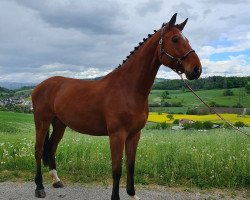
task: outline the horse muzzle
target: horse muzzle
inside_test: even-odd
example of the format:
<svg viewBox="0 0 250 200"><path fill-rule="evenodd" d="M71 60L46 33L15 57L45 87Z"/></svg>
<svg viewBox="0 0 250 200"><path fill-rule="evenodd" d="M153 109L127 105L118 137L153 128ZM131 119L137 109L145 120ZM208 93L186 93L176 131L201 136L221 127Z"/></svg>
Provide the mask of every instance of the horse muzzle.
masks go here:
<svg viewBox="0 0 250 200"><path fill-rule="evenodd" d="M202 68L203 67L199 66L196 65L193 69L192 71L185 71L185 74L188 80L192 80L197 79L199 78L202 72Z"/></svg>

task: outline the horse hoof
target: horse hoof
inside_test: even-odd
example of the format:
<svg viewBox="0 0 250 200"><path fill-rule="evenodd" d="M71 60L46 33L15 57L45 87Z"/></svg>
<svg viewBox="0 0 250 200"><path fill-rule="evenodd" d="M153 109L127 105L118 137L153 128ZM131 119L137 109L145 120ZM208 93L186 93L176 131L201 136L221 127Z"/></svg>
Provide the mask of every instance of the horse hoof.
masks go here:
<svg viewBox="0 0 250 200"><path fill-rule="evenodd" d="M46 196L45 190L43 189L39 190L35 190L35 197L40 198L45 198Z"/></svg>
<svg viewBox="0 0 250 200"><path fill-rule="evenodd" d="M56 188L63 188L64 186L62 182L61 181L57 181L59 182L53 183L53 187Z"/></svg>

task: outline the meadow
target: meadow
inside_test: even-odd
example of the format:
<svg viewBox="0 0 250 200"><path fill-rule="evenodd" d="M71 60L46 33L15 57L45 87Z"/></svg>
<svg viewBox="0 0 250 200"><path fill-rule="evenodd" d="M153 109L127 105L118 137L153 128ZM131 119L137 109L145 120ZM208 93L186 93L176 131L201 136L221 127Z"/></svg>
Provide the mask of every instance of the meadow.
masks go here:
<svg viewBox="0 0 250 200"><path fill-rule="evenodd" d="M243 135L238 134L231 130L221 129L212 130L204 132L198 131L192 131L148 130L146 128L142 130L142 134L137 153L135 179L136 184L142 184L146 185L151 184L157 185L176 186L198 187L203 188L250 188L250 140ZM59 145L57 153L58 173L61 178L64 182L95 183L106 185L111 185L111 166L109 144L108 137L96 137L79 134L71 130L67 129L64 137ZM0 112L0 181L20 180L23 181L33 181L35 172L34 149L34 141L35 137L33 121L33 116L30 114L25 114L5 112ZM51 182L48 174L48 168L43 168L45 182ZM123 171L122 182L125 183L125 166L123 163Z"/></svg>
<svg viewBox="0 0 250 200"><path fill-rule="evenodd" d="M195 92L205 101L205 102L210 103L214 101L215 102L220 105L229 106L236 106L239 101L239 93L243 95L242 97L241 104L245 107L250 108L250 94L244 93L245 89L243 88L232 88L234 89L229 89L235 94L232 96L223 96L223 93L224 89L199 90ZM172 90L168 90L170 99L165 100L170 103L182 102L181 103L185 108L189 107L204 106L201 101L194 96L190 91ZM153 90L150 92L149 101L151 103L157 103L161 102L161 97L162 93L166 90ZM182 112L182 110L179 111Z"/></svg>

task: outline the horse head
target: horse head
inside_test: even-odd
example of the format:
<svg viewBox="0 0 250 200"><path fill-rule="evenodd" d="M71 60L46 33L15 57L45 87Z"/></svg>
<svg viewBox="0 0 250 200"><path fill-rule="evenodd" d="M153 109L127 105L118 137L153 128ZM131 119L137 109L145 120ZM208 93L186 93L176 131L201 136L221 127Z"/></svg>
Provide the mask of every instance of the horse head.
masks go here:
<svg viewBox="0 0 250 200"><path fill-rule="evenodd" d="M180 24L175 24L176 20L177 13L172 16L172 17L168 23L163 23L161 30L161 37L159 43L160 48L158 54L160 62L164 65L169 67L173 70L179 74L185 73L186 77L190 80L197 79L201 76L202 68L199 58L195 52L191 47L188 40L182 33L182 31L186 24L188 19Z"/></svg>

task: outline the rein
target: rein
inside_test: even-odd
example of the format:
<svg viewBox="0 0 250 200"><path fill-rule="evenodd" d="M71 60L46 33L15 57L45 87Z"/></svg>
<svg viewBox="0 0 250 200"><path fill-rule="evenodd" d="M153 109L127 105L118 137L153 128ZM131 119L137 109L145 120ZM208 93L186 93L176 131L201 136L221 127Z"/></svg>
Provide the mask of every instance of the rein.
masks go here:
<svg viewBox="0 0 250 200"><path fill-rule="evenodd" d="M161 32L161 37L159 41L160 49L161 58L163 54L164 55L171 59L172 61L177 63L177 65L176 69L172 69L177 73L180 73L181 70L179 69L181 66L183 60L190 54L196 51L192 49L187 52L181 57L175 57L170 54L166 52L165 52L163 44L163 37L165 29L165 28L167 24L163 23L162 25Z"/></svg>
<svg viewBox="0 0 250 200"><path fill-rule="evenodd" d="M241 130L232 124L223 117L214 109L207 104L202 98L198 96L195 92L190 86L184 79L182 75L182 74L177 72L178 74L179 75L186 86L201 102L211 111L209 112L213 112L215 114L223 121L231 127L241 133L249 137L250 137L250 135L246 132Z"/></svg>
<svg viewBox="0 0 250 200"><path fill-rule="evenodd" d="M211 112L215 114L223 121L231 127L241 133L249 137L250 137L250 133L249 135L247 132L241 130L235 126L223 117L214 109L207 104L202 98L198 96L195 92L183 78L181 70L180 70L182 62L187 56L195 51L192 49L187 52L181 57L175 57L170 54L166 52L165 52L163 44L163 37L165 29L167 24L163 23L162 25L161 32L161 37L159 41L160 51L161 58L164 55L171 59L171 60L177 64L176 68L170 68L174 71L179 75L186 86Z"/></svg>

